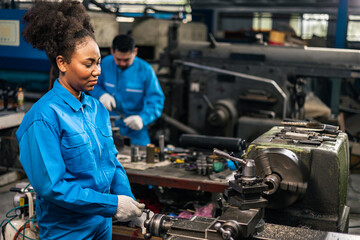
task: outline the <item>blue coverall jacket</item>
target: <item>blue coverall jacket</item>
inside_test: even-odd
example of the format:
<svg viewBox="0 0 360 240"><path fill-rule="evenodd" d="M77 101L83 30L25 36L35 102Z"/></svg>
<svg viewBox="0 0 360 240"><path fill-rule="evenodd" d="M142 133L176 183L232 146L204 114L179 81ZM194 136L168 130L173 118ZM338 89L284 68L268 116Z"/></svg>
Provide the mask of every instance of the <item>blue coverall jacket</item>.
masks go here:
<svg viewBox="0 0 360 240"><path fill-rule="evenodd" d="M148 134L147 125L153 122L161 115L164 104L164 95L155 73L149 63L135 56L134 63L125 70L120 69L115 63L112 55L108 55L102 60L101 67L102 70L98 80L98 83L90 93L93 96L98 99L105 93L108 93L114 97L116 102L116 109L126 117L133 115L138 115L142 118L144 126L141 130L135 131L125 125L122 119L117 120L114 124L120 128L120 133L131 138L131 144L145 146L151 141ZM114 111L111 115L117 115Z"/></svg>
<svg viewBox="0 0 360 240"><path fill-rule="evenodd" d="M40 228L40 239L111 239L112 222L111 218L116 212L118 201L117 195L126 195L134 198L127 176L123 168L116 158L117 151L114 145L108 111L100 102L92 97L81 93L81 103L56 80L53 88L34 104L31 109L25 116L16 134L20 150L20 161L30 182L37 194L36 215Z"/></svg>

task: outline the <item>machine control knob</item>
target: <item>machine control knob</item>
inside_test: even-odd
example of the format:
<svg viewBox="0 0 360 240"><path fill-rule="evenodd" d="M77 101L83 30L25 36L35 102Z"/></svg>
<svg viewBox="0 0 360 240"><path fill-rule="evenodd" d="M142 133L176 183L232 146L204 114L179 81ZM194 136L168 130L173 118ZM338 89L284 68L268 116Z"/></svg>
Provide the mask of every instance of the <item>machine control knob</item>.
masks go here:
<svg viewBox="0 0 360 240"><path fill-rule="evenodd" d="M226 110L225 108L221 108L219 107L215 109L209 114L207 119L209 123L213 126L223 126L227 124L229 120L229 114Z"/></svg>
<svg viewBox="0 0 360 240"><path fill-rule="evenodd" d="M222 224L218 222L214 225L214 228L220 233L221 233L223 239L226 240L231 240L238 239L241 233L241 228L237 222L235 221L229 221Z"/></svg>
<svg viewBox="0 0 360 240"><path fill-rule="evenodd" d="M227 230L226 230L223 228L222 227L221 223L216 223L214 226L214 227L217 231L221 233L223 239L226 240L232 240L233 238L231 236L231 232Z"/></svg>

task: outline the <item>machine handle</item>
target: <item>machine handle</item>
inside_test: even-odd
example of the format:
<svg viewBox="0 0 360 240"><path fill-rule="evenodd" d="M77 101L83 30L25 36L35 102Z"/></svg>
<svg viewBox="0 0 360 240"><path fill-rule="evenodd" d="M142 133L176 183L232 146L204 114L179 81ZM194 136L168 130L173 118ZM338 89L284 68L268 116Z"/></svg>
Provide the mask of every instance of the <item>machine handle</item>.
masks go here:
<svg viewBox="0 0 360 240"><path fill-rule="evenodd" d="M21 188L12 187L11 186L10 191L13 192L23 193L23 189Z"/></svg>
<svg viewBox="0 0 360 240"><path fill-rule="evenodd" d="M214 227L217 231L221 233L223 239L226 240L235 240L232 238L231 231L227 230L224 229L220 223L216 223L214 226Z"/></svg>
<svg viewBox="0 0 360 240"><path fill-rule="evenodd" d="M210 150L214 148L225 149L228 151L240 152L245 150L246 146L246 141L240 138L224 137L216 136L212 136L193 134L182 134L179 139L179 142L182 147L186 147L206 149Z"/></svg>
<svg viewBox="0 0 360 240"><path fill-rule="evenodd" d="M218 149L214 148L213 151L214 154L222 157L227 158L231 160L239 163L243 165L246 165L247 162L245 160L238 158L234 157L227 153Z"/></svg>

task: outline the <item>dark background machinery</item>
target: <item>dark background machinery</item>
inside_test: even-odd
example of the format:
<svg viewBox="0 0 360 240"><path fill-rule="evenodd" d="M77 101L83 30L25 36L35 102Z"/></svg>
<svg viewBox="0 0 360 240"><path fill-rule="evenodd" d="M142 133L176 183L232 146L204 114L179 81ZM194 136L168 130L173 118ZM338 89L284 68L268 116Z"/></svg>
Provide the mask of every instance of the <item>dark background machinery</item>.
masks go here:
<svg viewBox="0 0 360 240"><path fill-rule="evenodd" d="M304 47L267 46L262 44L240 44L218 43L211 36L209 42L177 42L177 22L169 27L169 43L164 53L160 58L160 68L168 68L169 72L158 76L162 84L166 97L164 112L168 116L189 127L200 134L233 137L237 137L250 141L277 124L284 118L301 119L309 118L304 109L307 94L314 93L322 101L328 113L318 118L322 121L333 121L331 114L338 115L341 90L341 85L349 79L355 79L359 77L359 68L360 52L356 50L335 49ZM172 141L176 142L180 135L172 134ZM179 134L185 132L180 129ZM171 132L176 133L177 129Z"/></svg>

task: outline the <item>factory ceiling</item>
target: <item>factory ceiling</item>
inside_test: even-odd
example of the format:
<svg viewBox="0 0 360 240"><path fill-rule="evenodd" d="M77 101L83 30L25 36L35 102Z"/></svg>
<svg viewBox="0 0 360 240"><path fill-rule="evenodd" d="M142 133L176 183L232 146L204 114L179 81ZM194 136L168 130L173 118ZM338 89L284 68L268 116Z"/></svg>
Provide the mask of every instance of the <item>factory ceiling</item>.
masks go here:
<svg viewBox="0 0 360 240"><path fill-rule="evenodd" d="M189 0L192 7L201 8L205 7L209 8L218 7L244 6L293 6L291 7L298 6L308 6L317 7L315 6L322 7L320 6L327 7L337 7L339 0L303 0L299 1L289 0ZM354 5L360 5L359 1L355 0L349 0L349 6Z"/></svg>
<svg viewBox="0 0 360 240"><path fill-rule="evenodd" d="M174 11L182 11L191 12L191 9L214 9L212 10L221 9L227 11L246 12L251 11L281 13L302 13L307 12L337 14L339 4L339 0L302 0L298 1L290 0L82 0L85 2L95 2L106 5L107 7L112 6L118 9L119 12L124 12L131 8L137 8L139 12L144 10L143 9L151 7L157 10ZM360 0L348 0L348 4L349 14L360 13Z"/></svg>
<svg viewBox="0 0 360 240"><path fill-rule="evenodd" d="M339 4L339 0L302 0L298 1L290 0L82 0L84 4L91 10L122 13L127 12L146 12L146 9L151 8L157 11L175 12L180 11L189 13L195 9L210 9L223 11L245 12L254 11L258 12L287 13L302 13L307 12L337 14ZM360 0L348 0L348 6L349 14L360 14ZM31 0L0 0L0 7L6 3L15 2L19 8L28 8L32 2Z"/></svg>
<svg viewBox="0 0 360 240"><path fill-rule="evenodd" d="M192 9L210 9L223 11L244 12L254 11L258 12L289 13L303 13L307 12L320 13L337 14L339 6L339 0L302 0L298 1L290 0L190 0L190 5ZM349 14L360 14L360 0L348 0L348 10ZM343 4L346 1L342 1Z"/></svg>

